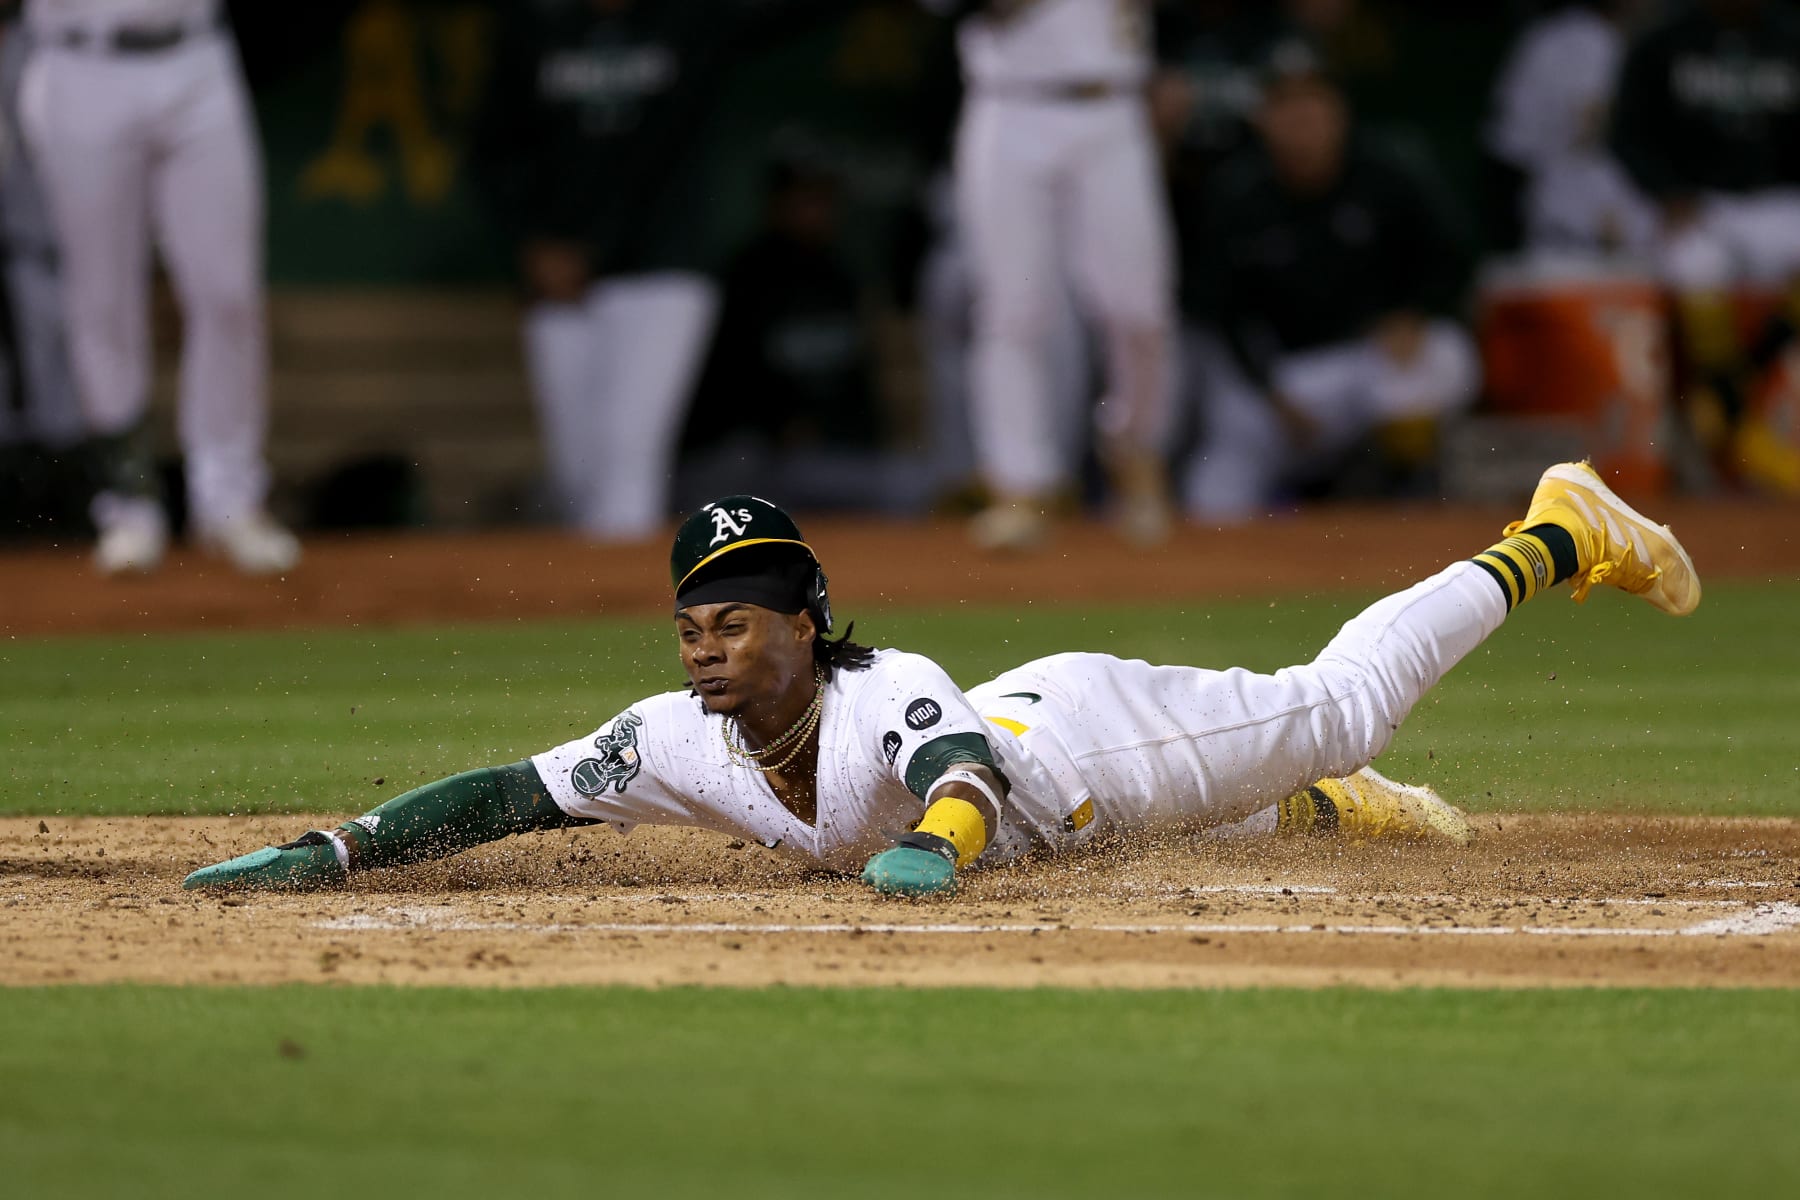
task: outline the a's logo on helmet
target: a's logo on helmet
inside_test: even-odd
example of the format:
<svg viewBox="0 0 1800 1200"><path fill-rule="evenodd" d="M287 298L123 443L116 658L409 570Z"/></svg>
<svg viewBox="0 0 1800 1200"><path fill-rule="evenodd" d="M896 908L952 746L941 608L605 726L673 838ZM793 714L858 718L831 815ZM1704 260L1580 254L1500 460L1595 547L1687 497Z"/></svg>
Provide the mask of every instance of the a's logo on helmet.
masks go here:
<svg viewBox="0 0 1800 1200"><path fill-rule="evenodd" d="M711 511L715 529L715 533L709 545L715 546L734 537L741 537L748 529L752 519L751 512L746 508L731 510L714 507Z"/></svg>
<svg viewBox="0 0 1800 1200"><path fill-rule="evenodd" d="M884 736L882 742L883 752L887 763L892 766L903 743L902 736L896 731L889 730Z"/></svg>

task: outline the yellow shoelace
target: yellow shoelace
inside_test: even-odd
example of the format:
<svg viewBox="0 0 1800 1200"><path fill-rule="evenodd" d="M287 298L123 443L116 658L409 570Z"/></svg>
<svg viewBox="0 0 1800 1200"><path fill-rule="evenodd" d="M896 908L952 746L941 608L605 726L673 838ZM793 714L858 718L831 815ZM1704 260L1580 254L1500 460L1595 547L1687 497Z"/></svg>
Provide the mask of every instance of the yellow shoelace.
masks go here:
<svg viewBox="0 0 1800 1200"><path fill-rule="evenodd" d="M1571 580L1573 599L1579 603L1584 602L1593 586L1603 582L1616 571L1620 564L1615 561L1608 560L1596 563L1587 573L1578 575ZM1631 590L1635 593L1640 593L1649 589L1662 574L1661 567L1652 567L1645 579L1642 586Z"/></svg>

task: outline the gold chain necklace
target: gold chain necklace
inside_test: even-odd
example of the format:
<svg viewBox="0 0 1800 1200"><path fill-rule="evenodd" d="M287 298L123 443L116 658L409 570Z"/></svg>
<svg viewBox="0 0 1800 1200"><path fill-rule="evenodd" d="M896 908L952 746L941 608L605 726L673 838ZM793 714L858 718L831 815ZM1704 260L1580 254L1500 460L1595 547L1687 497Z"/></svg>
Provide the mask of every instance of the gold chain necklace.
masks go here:
<svg viewBox="0 0 1800 1200"><path fill-rule="evenodd" d="M741 729L739 739L734 745L730 729L737 724L735 717L721 726L722 732L728 748L738 757L756 760L766 759L779 752L811 722L822 705L824 674L822 668L815 666L815 694L807 709L791 728L762 748L753 750L742 744Z"/></svg>
<svg viewBox="0 0 1800 1200"><path fill-rule="evenodd" d="M799 739L789 753L778 762L770 765L764 765L747 757L740 758L740 764L763 774L771 774L784 770L807 746L809 738L818 721L818 712L815 712L812 718L801 731Z"/></svg>
<svg viewBox="0 0 1800 1200"><path fill-rule="evenodd" d="M818 725L822 713L825 677L823 669L815 667L815 694L805 713L789 730L761 749L754 750L742 745L741 727L735 743L732 732L737 723L736 718L727 719L721 723L722 738L730 755L742 765L763 773L771 773L781 770L797 757ZM794 742L793 749L778 762L771 765L763 765L763 761L785 749L790 741Z"/></svg>

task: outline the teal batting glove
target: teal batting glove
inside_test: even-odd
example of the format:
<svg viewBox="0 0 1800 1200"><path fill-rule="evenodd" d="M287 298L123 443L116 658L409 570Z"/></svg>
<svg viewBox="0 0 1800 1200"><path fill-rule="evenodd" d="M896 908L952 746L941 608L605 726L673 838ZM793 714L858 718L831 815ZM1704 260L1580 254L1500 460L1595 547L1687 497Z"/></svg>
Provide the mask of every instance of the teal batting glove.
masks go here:
<svg viewBox="0 0 1800 1200"><path fill-rule="evenodd" d="M281 847L268 847L193 872L183 882L183 889L224 888L278 890L310 890L340 885L348 874L338 861L330 836L316 831Z"/></svg>
<svg viewBox="0 0 1800 1200"><path fill-rule="evenodd" d="M932 834L913 832L904 836L897 847L881 852L870 859L862 874L862 880L883 895L924 896L953 892L956 886L955 869L956 849L949 840Z"/></svg>

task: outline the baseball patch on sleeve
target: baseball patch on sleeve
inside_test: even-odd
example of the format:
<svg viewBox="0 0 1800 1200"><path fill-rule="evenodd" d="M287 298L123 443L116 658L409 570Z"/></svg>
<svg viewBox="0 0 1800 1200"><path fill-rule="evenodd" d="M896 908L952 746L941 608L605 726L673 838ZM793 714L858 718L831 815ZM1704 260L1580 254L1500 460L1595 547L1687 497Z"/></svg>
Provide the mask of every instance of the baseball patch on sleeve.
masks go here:
<svg viewBox="0 0 1800 1200"><path fill-rule="evenodd" d="M642 758L637 745L637 732L644 722L635 712L627 711L619 716L594 742L598 755L581 759L570 771L570 784L580 795L591 798L600 795L610 788L616 793L623 793L642 768Z"/></svg>
<svg viewBox="0 0 1800 1200"><path fill-rule="evenodd" d="M993 756L985 737L989 728L941 666L923 656L899 652L884 652L876 667L859 722L870 753L875 755L896 780L922 799L940 774L958 761L992 766Z"/></svg>
<svg viewBox="0 0 1800 1200"><path fill-rule="evenodd" d="M942 719L944 708L934 699L922 697L912 701L908 706L905 713L906 725L915 731L922 731L935 725Z"/></svg>

